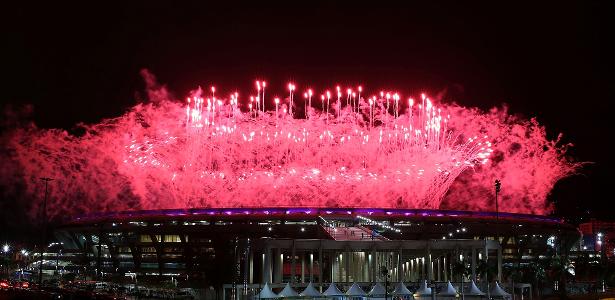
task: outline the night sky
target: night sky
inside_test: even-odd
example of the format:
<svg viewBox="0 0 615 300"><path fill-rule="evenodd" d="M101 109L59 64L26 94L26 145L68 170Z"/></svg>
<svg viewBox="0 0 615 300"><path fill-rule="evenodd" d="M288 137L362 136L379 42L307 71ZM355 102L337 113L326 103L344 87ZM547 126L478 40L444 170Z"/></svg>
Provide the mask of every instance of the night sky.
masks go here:
<svg viewBox="0 0 615 300"><path fill-rule="evenodd" d="M491 2L421 4L399 5L377 1L322 4L312 1L299 5L288 2L219 3L181 6L148 2L94 5L84 3L67 5L55 1L42 5L3 7L1 66L3 87L0 101L3 110L19 110L29 103L34 109L30 117L38 126L72 129L77 122L90 123L119 115L144 98L144 85L138 71L146 67L180 99L197 86L215 85L221 91L252 91L255 78L268 80L269 93L282 95L289 79L296 82L299 88L309 83L314 88L362 84L370 92L393 87L405 94L448 92L445 100L486 109L508 103L513 113L538 119L553 137L563 132L565 141L575 143L571 155L576 161L593 161L579 175L559 182L550 198L556 203L556 213L563 216L581 214L602 217L609 216L609 170L614 169L610 146L613 95L612 84L613 49L607 43L614 35L610 8L605 3L586 1L547 4L529 2L523 5L495 5ZM11 212L1 211L0 216L4 221Z"/></svg>

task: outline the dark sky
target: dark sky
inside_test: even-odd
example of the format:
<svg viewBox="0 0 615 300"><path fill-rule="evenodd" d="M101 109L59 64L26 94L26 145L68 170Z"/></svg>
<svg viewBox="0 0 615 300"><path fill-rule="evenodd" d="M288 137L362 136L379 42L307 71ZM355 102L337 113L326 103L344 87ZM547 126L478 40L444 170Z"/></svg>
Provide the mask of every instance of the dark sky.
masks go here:
<svg viewBox="0 0 615 300"><path fill-rule="evenodd" d="M609 170L614 168L609 146L612 133L609 129L613 101L612 84L613 49L607 43L613 36L612 9L603 2L584 1L564 3L509 2L508 6L489 2L444 2L416 4L394 4L381 1L322 3L311 1L303 3L254 1L247 5L232 1L214 4L179 6L171 3L112 3L105 1L95 6L86 1L69 5L51 1L46 4L3 7L1 60L4 85L0 101L13 107L28 104L34 107L33 119L39 126L71 128L77 121L92 122L119 115L136 102L144 88L138 70L148 68L180 98L198 85L208 86L213 83L221 90L249 91L255 78L267 78L273 93L289 80L318 87L362 83L366 89L396 88L407 94L448 89L450 97L462 104L486 109L507 102L514 113L537 118L555 136L561 132L576 145L571 154L576 160L596 162L583 170L582 174L558 184L551 198L556 202L560 215L581 210L606 215Z"/></svg>

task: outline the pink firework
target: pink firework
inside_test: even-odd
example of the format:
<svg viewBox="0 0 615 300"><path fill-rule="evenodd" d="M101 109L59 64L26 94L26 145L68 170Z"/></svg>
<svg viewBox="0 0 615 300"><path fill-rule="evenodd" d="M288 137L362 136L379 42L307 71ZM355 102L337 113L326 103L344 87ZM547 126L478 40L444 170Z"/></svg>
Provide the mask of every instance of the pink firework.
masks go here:
<svg viewBox="0 0 615 300"><path fill-rule="evenodd" d="M486 135L465 137L446 129L446 122L439 110L426 98L427 105L402 117L396 117L383 110L374 115L378 120L379 126L367 126L363 115L349 105L337 109L336 116L323 117L319 114L309 120L292 118L291 114L279 111L280 100L275 98L275 114L268 113L255 117L248 112L242 112L229 101L224 100L222 105L216 105L199 97L188 98L185 109L175 102L165 109L172 111L186 111L186 118L158 119L132 137L125 147L124 161L118 167L118 171L129 179L137 195L142 199L168 198L163 203L173 203L177 206L213 206L226 207L266 205L271 206L312 206L409 207L437 208L451 183L464 170L487 162L491 151L489 139ZM376 105L382 107L383 99L376 99Z"/></svg>
<svg viewBox="0 0 615 300"><path fill-rule="evenodd" d="M338 93L336 103L330 103L330 94L324 91L321 103L311 102L312 90L306 91L303 104L293 97L294 83L287 99L264 98L265 83L257 81L257 96L244 102L236 91L225 99L213 89L206 95L199 90L183 102L170 100L162 87L149 92L152 102L135 106L123 116L86 127L86 134L77 138L60 130L19 129L4 138L14 155L4 160L15 167L1 176L4 184L9 184L17 178L32 196L41 192L37 178L42 175L55 178L50 205L52 215L110 210L198 207L232 207L285 206L439 208L444 207L489 210L490 189L493 179L501 177L506 184L502 192L503 197L515 197L522 190L531 190L523 196L524 204L503 206L506 211L546 213L545 197L558 179L572 173L577 165L565 161L564 149L547 140L543 129L534 123L510 118L504 111L487 113L451 105L437 105L424 94L419 100L399 101L402 94L395 92L363 98L367 91L358 86L358 98L350 88L345 102ZM535 160L525 164L522 157L508 156L506 161L489 159L495 152L519 142L513 136L523 130L521 152L537 151ZM514 171L525 172L529 168L541 174L515 179ZM293 117L295 109L302 106L307 116L301 119ZM504 174L502 164L514 169ZM460 187L459 176L468 185ZM534 132L528 138L525 134L528 130ZM274 105L275 111L263 110Z"/></svg>

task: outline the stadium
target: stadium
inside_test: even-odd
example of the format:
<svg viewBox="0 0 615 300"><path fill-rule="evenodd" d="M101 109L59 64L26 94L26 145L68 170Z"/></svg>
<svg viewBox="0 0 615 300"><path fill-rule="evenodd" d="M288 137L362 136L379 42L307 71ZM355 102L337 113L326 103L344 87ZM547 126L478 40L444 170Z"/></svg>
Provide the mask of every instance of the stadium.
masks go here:
<svg viewBox="0 0 615 300"><path fill-rule="evenodd" d="M190 209L135 211L91 215L78 218L56 230L56 237L64 243L64 258L72 257L74 265L85 266L102 279L118 275L156 278L166 280L173 278L183 284L196 281L202 286L224 287L223 294L229 298L235 290L238 294L256 294L263 284L270 283L274 287L282 287L284 283L290 283L295 287L304 287L310 282L322 291L332 282L348 287L355 282L366 285L384 281L380 271L385 266L389 272L389 281L417 283L423 280L441 282L462 280L457 265L464 263L472 276L483 283L496 279L502 280L502 267L511 262L529 263L545 255L554 244L552 238L563 239L578 237L577 229L555 218L522 214L436 210L330 208L235 208L231 209ZM484 277L490 273L480 273L480 264L487 264L494 272L492 280Z"/></svg>
<svg viewBox="0 0 615 300"><path fill-rule="evenodd" d="M294 98L295 86L290 84L287 99L275 98L275 110L266 111L265 81L257 81L257 97L250 97L249 109L240 109L238 92L226 99L216 98L214 86L209 97L200 88L183 103L166 99L135 107L123 116L87 127L88 134L68 139L55 136L56 132L23 138L20 145L25 174L38 174L43 167L56 180L48 198L57 200L50 206L52 216L74 216L76 210L85 214L65 221L54 233L63 248L62 259L71 261L63 269L88 279L159 283L214 289L222 299L259 294L265 283L278 290L285 282L299 289L310 283L321 291L334 282L347 291L353 283L366 286L379 282L459 282L472 278L487 290L490 282L503 280L506 264L530 264L559 248L557 243L579 235L575 228L558 219L542 216L549 211L544 199L557 180L573 172L576 166L565 159L565 149L547 139L543 128L532 122L520 122L504 117L506 112L486 113L453 105L436 106L425 94L404 104L397 92L380 92L380 96L361 97L362 89L322 93L320 103L312 102L312 90L305 91L303 104ZM484 212L492 207L492 181L498 178L507 183L498 203L499 180L495 192L495 212ZM52 268L54 259L45 255L45 268ZM47 157L45 153L64 153L57 157ZM39 152L34 145L47 149Z"/></svg>

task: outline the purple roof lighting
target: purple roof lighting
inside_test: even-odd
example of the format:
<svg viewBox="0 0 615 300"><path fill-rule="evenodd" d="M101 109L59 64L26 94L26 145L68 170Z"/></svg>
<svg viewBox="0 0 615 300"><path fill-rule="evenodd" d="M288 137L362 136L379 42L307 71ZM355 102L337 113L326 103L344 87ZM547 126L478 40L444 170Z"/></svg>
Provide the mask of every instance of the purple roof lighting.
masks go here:
<svg viewBox="0 0 615 300"><path fill-rule="evenodd" d="M100 213L78 216L73 219L73 222L85 222L103 219L132 218L165 217L198 216L198 215L221 216L236 217L249 215L255 218L276 215L282 216L297 217L303 215L351 216L368 215L372 217L402 217L457 218L482 218L493 219L497 217L504 219L559 223L564 223L561 219L547 216L511 213L502 212L498 214L494 212L461 211L443 210L397 209L359 208L313 208L309 207L291 208L278 207L276 208L232 208L180 209L156 210L127 211Z"/></svg>

